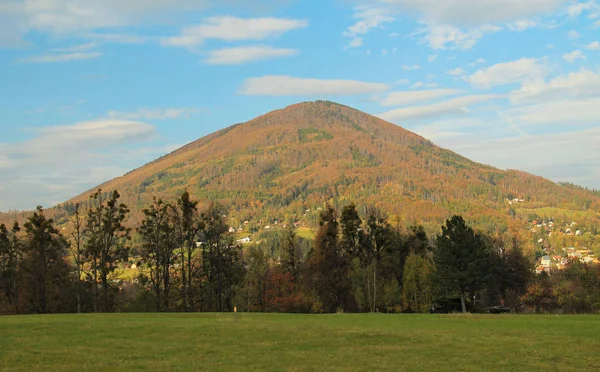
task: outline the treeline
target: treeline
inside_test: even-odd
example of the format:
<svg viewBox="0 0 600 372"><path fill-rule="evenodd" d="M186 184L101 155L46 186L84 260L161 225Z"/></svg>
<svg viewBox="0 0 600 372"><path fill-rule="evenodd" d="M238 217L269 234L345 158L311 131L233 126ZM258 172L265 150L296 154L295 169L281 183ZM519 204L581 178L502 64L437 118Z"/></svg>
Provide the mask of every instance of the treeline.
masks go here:
<svg viewBox="0 0 600 372"><path fill-rule="evenodd" d="M377 208L367 208L361 214L353 204L345 206L339 212L330 206L321 211L314 242L297 236L292 224L269 234L261 234L257 242L240 245L227 225L227 209L215 202L202 211L186 191L173 203L156 199L143 211L144 219L134 231L125 224L130 212L117 191L105 193L98 189L84 207L76 205L71 208L69 222L58 229L40 206L22 227L16 223L10 228L0 224L0 313L110 312L115 311L232 311L235 306L241 311L284 312L419 312L484 311L490 308L517 311L599 312L600 308L600 267L575 262L551 276L534 274L532 262L523 251L517 237L507 238L476 233L459 215L448 219L436 237L428 237L421 225L406 229L392 225ZM134 267L137 275L127 276L126 271Z"/></svg>

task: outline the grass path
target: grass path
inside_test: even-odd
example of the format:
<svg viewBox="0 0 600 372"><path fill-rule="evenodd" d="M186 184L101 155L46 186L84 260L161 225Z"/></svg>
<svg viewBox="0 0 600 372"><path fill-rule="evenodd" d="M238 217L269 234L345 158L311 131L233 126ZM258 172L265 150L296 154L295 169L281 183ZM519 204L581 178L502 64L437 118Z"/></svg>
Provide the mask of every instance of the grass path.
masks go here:
<svg viewBox="0 0 600 372"><path fill-rule="evenodd" d="M307 315L275 314L239 314L235 322L230 314L84 314L67 315L0 317L0 371L124 371L147 370L174 371L224 371L247 370L272 371L352 371L405 370L488 371L492 370L521 371L600 371L600 316L465 316L357 314Z"/></svg>

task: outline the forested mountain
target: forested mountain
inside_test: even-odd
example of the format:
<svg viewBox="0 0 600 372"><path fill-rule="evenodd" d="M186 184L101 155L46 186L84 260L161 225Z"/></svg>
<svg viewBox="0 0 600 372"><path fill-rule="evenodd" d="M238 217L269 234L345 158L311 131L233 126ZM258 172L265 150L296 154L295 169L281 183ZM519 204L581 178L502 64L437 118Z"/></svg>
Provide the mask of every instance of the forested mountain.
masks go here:
<svg viewBox="0 0 600 372"><path fill-rule="evenodd" d="M136 225L142 218L141 210L155 196L172 199L186 190L203 204L215 199L230 207L229 223L235 227L246 221L264 226L278 221L301 222L311 226L316 222L319 210L328 202L338 209L351 200L360 208L376 206L401 223L423 223L431 230L438 229L442 222L453 214L461 214L476 226L488 232L504 232L514 223L523 226L523 222L509 217L528 217L535 208L552 207L559 211L589 211L593 223L597 222L600 200L599 194L571 185L559 185L545 179L515 170L504 171L474 162L451 151L440 148L428 140L398 126L343 105L324 101L298 104L272 112L245 123L234 125L200 139L125 175L98 186L106 191L117 189L132 212L131 223ZM58 207L67 211L75 202L87 200L93 189Z"/></svg>

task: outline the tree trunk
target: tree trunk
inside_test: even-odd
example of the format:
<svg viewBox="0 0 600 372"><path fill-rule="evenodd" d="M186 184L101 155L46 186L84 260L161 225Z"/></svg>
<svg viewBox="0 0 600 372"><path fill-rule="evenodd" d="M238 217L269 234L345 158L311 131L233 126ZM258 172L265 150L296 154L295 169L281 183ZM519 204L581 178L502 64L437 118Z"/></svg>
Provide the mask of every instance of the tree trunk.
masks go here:
<svg viewBox="0 0 600 372"><path fill-rule="evenodd" d="M181 264L182 286L182 293L183 299L184 311L187 312L189 311L187 299L187 288L186 273L185 269L184 244L182 244L180 248L181 258Z"/></svg>
<svg viewBox="0 0 600 372"><path fill-rule="evenodd" d="M465 294L463 293L462 292L460 297L461 301L462 313L467 313L465 297Z"/></svg>

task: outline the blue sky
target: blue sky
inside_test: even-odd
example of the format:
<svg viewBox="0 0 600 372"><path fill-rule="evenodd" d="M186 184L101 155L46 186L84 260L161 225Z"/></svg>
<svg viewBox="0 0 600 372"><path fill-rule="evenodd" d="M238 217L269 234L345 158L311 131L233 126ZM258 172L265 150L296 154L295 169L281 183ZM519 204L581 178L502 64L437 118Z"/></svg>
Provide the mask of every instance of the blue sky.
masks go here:
<svg viewBox="0 0 600 372"><path fill-rule="evenodd" d="M600 187L600 2L583 0L252 0L0 0L0 210L48 207L139 166L178 147L217 130L300 101L326 99L349 105L404 127L472 159L504 169L520 169L558 181L569 181L593 188Z"/></svg>

